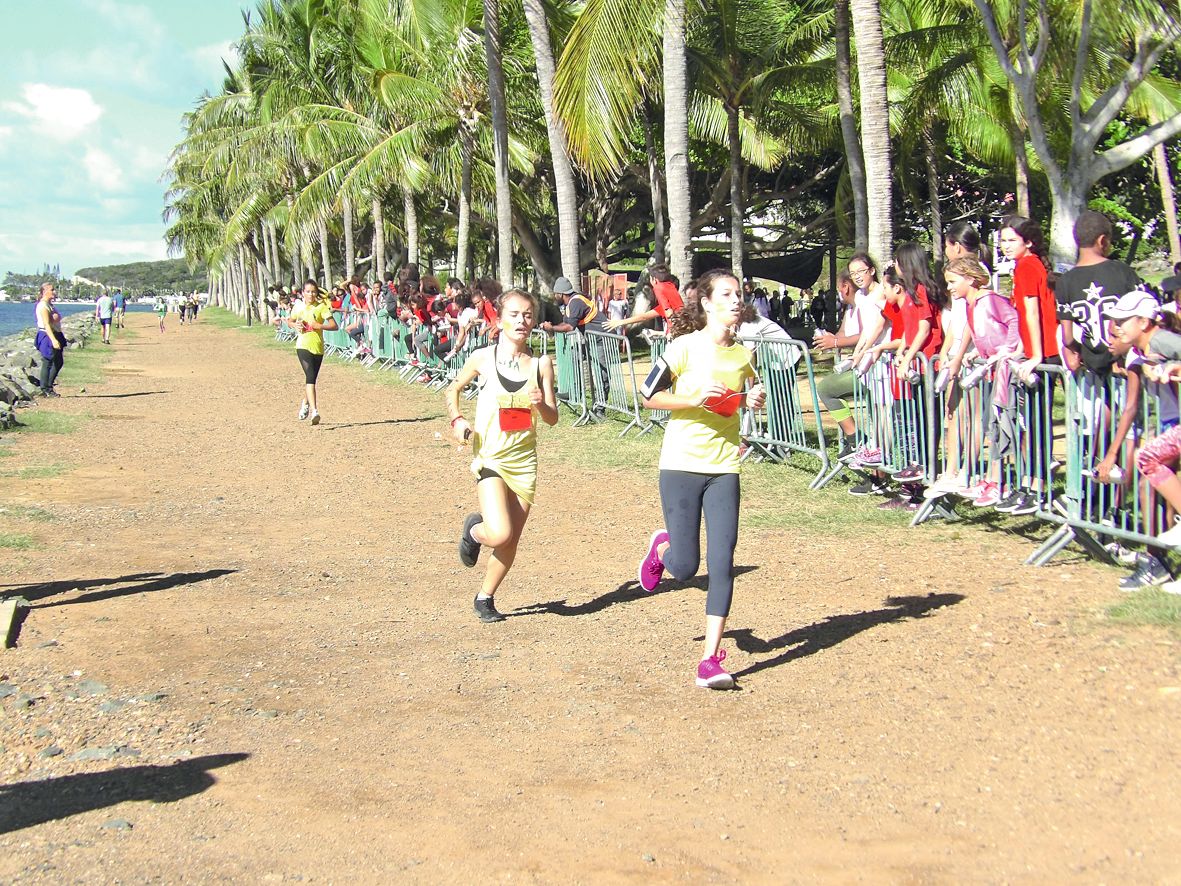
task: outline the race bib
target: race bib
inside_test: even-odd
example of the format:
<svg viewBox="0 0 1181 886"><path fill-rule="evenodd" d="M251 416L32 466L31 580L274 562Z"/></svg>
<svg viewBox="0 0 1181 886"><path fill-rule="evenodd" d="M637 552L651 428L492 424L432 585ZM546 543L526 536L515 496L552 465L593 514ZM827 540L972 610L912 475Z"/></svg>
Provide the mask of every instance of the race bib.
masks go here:
<svg viewBox="0 0 1181 886"><path fill-rule="evenodd" d="M532 405L527 395L520 393L501 395L498 399L498 415L499 427L502 432L519 432L529 430L532 426Z"/></svg>
<svg viewBox="0 0 1181 886"><path fill-rule="evenodd" d="M706 409L724 417L732 417L740 407L742 394L727 388L724 394L709 398L702 404Z"/></svg>

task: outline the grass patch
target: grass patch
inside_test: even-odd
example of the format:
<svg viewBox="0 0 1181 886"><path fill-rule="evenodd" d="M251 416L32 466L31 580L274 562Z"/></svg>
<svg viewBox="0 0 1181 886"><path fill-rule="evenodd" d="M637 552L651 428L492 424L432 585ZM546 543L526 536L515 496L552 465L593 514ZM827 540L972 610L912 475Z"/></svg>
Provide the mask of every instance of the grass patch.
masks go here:
<svg viewBox="0 0 1181 886"><path fill-rule="evenodd" d="M29 550L37 546L37 542L30 536L18 533L8 533L0 532L0 548L14 550Z"/></svg>
<svg viewBox="0 0 1181 886"><path fill-rule="evenodd" d="M50 465L28 466L11 470L0 471L0 477L4 478L25 480L40 479L49 479L59 476L68 470L69 466L62 464L48 464Z"/></svg>
<svg viewBox="0 0 1181 886"><path fill-rule="evenodd" d="M207 307L200 313L198 323L221 329L231 329L254 338L262 345L278 349L294 351L294 344L289 341L279 341L275 339L275 330L273 326L255 321L250 326L246 325L242 317L226 309L218 307Z"/></svg>
<svg viewBox="0 0 1181 886"><path fill-rule="evenodd" d="M23 432L31 432L63 435L72 433L78 430L87 419L84 415L62 413L40 409L28 411L21 416L22 424L17 429Z"/></svg>
<svg viewBox="0 0 1181 886"><path fill-rule="evenodd" d="M1175 632L1181 633L1181 595L1171 594L1155 589L1146 589L1130 595L1116 605L1107 609L1107 617L1114 622L1133 625L1152 625L1170 628Z"/></svg>
<svg viewBox="0 0 1181 886"><path fill-rule="evenodd" d="M65 352L63 366L56 383L67 386L81 386L100 382L103 378L103 369L112 356L111 350L102 346L100 337L93 337L87 347L79 349L70 349Z"/></svg>
<svg viewBox="0 0 1181 886"><path fill-rule="evenodd" d="M0 504L0 518L38 522L48 522L55 519L54 515L47 511L38 507L10 504Z"/></svg>

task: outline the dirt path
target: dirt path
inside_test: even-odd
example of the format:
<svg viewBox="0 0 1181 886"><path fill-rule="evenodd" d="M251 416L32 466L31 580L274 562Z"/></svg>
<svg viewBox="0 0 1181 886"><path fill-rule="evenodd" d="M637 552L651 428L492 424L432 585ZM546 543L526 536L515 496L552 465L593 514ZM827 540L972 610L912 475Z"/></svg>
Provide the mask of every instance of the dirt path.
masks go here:
<svg viewBox="0 0 1181 886"><path fill-rule="evenodd" d="M0 682L13 687L0 702L0 881L639 882L1181 882L1181 783L1175 751L1181 712L1178 646L1166 631L1108 626L1097 614L1112 600L1112 572L1080 562L1038 570L1015 567L1029 547L982 531L873 529L845 538L744 529L729 651L744 690L712 694L691 685L704 596L692 587L643 596L632 583L638 543L658 518L654 469L647 488L547 461L543 442L541 497L500 606L516 615L501 625L478 624L469 608L479 578L457 564L454 535L475 494L462 456L433 437L445 428L439 401L414 390L370 384L357 372L330 363L320 385L324 426L296 422L298 379L294 356L205 325L156 335L148 318L130 315L138 337L118 342L106 383L60 401L60 409L94 416L73 436L22 435L10 464L71 464L58 478L0 480L0 502L46 509L57 519L30 527L49 547L0 555L8 591L22 587L33 604L17 649L0 652Z"/></svg>

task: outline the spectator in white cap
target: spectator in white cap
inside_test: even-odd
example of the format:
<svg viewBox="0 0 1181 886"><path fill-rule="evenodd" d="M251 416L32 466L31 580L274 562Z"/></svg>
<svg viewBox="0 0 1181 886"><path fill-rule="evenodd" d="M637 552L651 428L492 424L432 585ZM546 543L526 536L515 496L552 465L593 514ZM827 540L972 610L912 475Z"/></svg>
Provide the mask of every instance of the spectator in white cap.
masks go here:
<svg viewBox="0 0 1181 886"><path fill-rule="evenodd" d="M1124 295L1104 314L1112 323L1112 337L1131 347L1129 354L1143 360L1143 374L1147 381L1169 384L1168 371L1159 364L1181 362L1181 335L1177 335L1179 323L1177 315L1164 312L1153 294L1137 290ZM1181 430L1174 417L1171 423L1162 420L1162 432L1143 446L1137 455L1137 469L1154 489L1176 510L1181 510L1181 483L1173 468L1181 453ZM1120 583L1122 589L1131 590L1170 582L1171 576L1156 556L1147 555L1135 573ZM1162 547L1181 546L1181 526L1175 526L1157 537Z"/></svg>

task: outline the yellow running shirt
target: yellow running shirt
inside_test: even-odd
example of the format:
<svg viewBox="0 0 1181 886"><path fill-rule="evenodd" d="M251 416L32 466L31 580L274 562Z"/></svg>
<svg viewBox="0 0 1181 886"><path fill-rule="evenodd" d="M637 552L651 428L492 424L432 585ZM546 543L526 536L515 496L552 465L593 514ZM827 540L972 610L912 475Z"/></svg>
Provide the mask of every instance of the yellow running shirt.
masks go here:
<svg viewBox="0 0 1181 886"><path fill-rule="evenodd" d="M323 323L333 316L331 305L327 300L322 300L313 306L306 305L291 312L290 318L294 323L305 322L314 322ZM296 341L296 350L305 350L312 354L322 355L324 351L323 331L319 330L310 330L299 335Z"/></svg>
<svg viewBox="0 0 1181 886"><path fill-rule="evenodd" d="M671 413L662 446L659 468L709 474L739 473L740 411L726 417L701 407L675 410ZM715 344L703 330L677 337L670 342L662 358L673 379L672 393L681 396L696 397L714 381L734 391L742 391L747 380L755 378L751 352L738 342L727 347Z"/></svg>

